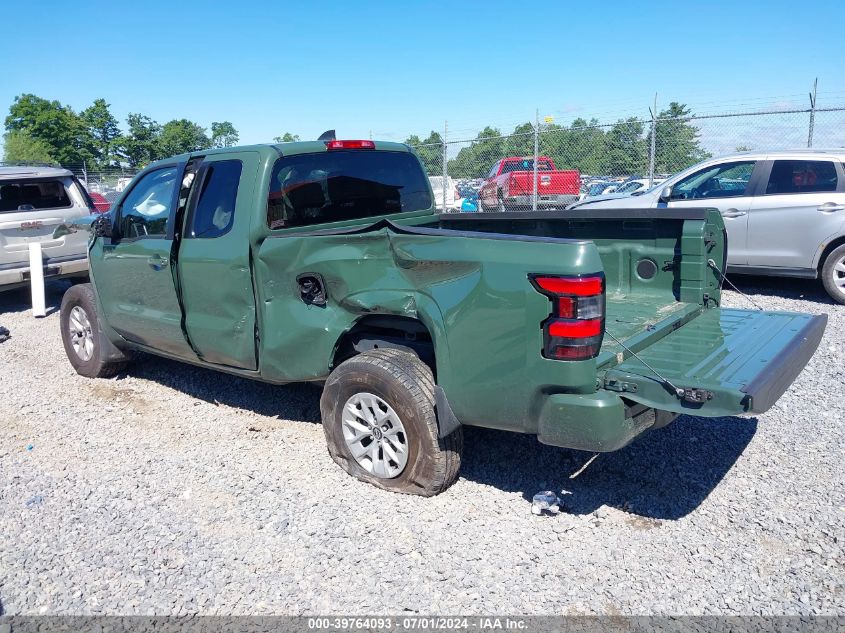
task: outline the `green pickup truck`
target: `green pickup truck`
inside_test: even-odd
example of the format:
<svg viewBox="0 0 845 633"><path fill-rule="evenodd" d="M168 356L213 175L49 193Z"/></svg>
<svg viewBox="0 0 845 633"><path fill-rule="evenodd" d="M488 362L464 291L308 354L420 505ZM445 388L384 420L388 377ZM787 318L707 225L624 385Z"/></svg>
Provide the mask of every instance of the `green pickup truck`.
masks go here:
<svg viewBox="0 0 845 633"><path fill-rule="evenodd" d="M67 356L78 373L90 377L111 376L142 351L272 383L311 381L324 384L320 405L330 456L350 474L388 490L425 495L441 493L458 476L464 424L535 434L545 444L591 451L614 451L647 430L663 427L683 412L706 417L763 413L785 392L819 346L827 316L721 308L721 275L726 259L726 235L719 212L707 208L437 215L424 169L412 149L398 143L332 140L210 150L159 161L138 174L109 213L90 220L90 284L72 286L61 301L61 329ZM58 227L57 233L81 230L82 224Z"/></svg>

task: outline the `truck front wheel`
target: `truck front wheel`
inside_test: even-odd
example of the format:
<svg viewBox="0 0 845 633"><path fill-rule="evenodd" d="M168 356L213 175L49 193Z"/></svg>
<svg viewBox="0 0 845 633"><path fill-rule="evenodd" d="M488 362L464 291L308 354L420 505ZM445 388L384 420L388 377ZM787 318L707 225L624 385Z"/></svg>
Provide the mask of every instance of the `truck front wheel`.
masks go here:
<svg viewBox="0 0 845 633"><path fill-rule="evenodd" d="M86 283L73 286L66 291L62 300L60 312L60 325L63 343L68 359L78 374L91 378L112 376L124 367L128 358L105 337L100 330L94 294L91 284Z"/></svg>
<svg viewBox="0 0 845 633"><path fill-rule="evenodd" d="M460 464L463 440L461 427L443 439L439 438L434 402L434 382L431 370L414 353L382 347L353 357L338 366L328 378L320 402L323 425L331 457L346 471L357 478L389 491L426 496L433 496L443 491L456 479Z"/></svg>

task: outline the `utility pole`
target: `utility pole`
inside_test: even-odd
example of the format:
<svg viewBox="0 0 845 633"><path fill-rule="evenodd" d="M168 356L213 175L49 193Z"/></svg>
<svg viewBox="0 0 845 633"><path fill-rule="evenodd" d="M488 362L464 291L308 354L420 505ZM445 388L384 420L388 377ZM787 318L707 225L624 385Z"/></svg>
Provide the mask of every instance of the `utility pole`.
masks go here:
<svg viewBox="0 0 845 633"><path fill-rule="evenodd" d="M532 208L533 213L537 211L538 170L539 148L539 109L536 109L535 115L534 138L534 149L533 172Z"/></svg>
<svg viewBox="0 0 845 633"><path fill-rule="evenodd" d="M655 164L656 142L656 127L657 105L657 93L655 93L653 109L650 108L650 111L652 120L650 145L649 162L649 188L653 187L654 179Z"/></svg>
<svg viewBox="0 0 845 633"><path fill-rule="evenodd" d="M444 128L442 162L443 162L442 169L442 176L443 192L442 197L443 213L447 212L446 206L448 182L447 155L447 148L448 122L444 120Z"/></svg>
<svg viewBox="0 0 845 633"><path fill-rule="evenodd" d="M812 93L810 93L810 115L808 139L807 147L812 149L814 130L814 123L816 108L817 87L818 81L817 77L814 81L814 85Z"/></svg>

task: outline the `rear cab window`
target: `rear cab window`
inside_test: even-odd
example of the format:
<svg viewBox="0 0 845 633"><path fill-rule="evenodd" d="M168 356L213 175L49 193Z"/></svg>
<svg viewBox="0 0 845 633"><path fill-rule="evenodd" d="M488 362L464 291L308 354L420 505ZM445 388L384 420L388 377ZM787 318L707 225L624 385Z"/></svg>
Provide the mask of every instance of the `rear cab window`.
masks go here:
<svg viewBox="0 0 845 633"><path fill-rule="evenodd" d="M51 179L34 179L6 180L0 181L0 213L65 208L73 206L73 202L66 185L59 177Z"/></svg>
<svg viewBox="0 0 845 633"><path fill-rule="evenodd" d="M274 165L269 189L267 223L271 229L310 225L425 210L432 208L429 182L415 154L403 152L352 149L301 154L281 157Z"/></svg>
<svg viewBox="0 0 845 633"><path fill-rule="evenodd" d="M534 160L528 157L527 159L508 161L503 164L502 174L517 171L533 171L534 167ZM538 161L537 166L538 171L551 171L552 167L549 161L542 159Z"/></svg>
<svg viewBox="0 0 845 633"><path fill-rule="evenodd" d="M201 175L201 188L196 206L193 211L187 236L191 238L216 238L228 233L233 223L239 183L242 170L241 160L221 160L207 163Z"/></svg>
<svg viewBox="0 0 845 633"><path fill-rule="evenodd" d="M834 161L814 160L774 160L765 191L766 195L826 192L836 191L839 183Z"/></svg>

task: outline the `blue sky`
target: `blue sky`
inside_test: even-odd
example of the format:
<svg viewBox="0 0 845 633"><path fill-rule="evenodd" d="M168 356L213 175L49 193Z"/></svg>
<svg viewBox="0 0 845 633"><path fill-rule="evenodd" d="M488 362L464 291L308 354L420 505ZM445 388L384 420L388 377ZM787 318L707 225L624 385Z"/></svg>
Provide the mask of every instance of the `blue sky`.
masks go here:
<svg viewBox="0 0 845 633"><path fill-rule="evenodd" d="M845 104L845 58L840 46L845 9L843 0L792 1L587 3L561 2L411 2L399 0L361 2L226 2L182 3L147 0L141 3L89 2L72 6L66 2L9 0L3 10L4 31L0 44L0 110L5 112L16 94L31 92L82 109L100 96L107 100L123 126L128 112L142 112L161 122L185 116L209 128L212 121L231 120L246 143L267 141L287 130L311 139L327 128L337 128L339 136L403 139L409 132L424 135L449 121L450 137L470 137L485 124L496 124L506 131L533 116L536 107L565 124L577 115L612 120L625 115L645 115L656 91L662 104L679 99L700 111L737 110L805 103L814 77L819 77L820 105Z"/></svg>

